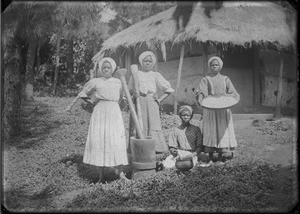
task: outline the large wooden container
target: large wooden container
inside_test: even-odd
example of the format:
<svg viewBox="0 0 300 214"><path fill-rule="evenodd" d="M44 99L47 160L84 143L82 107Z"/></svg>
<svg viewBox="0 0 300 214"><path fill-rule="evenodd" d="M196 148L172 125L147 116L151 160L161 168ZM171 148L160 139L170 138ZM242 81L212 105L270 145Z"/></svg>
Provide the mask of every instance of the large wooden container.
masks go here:
<svg viewBox="0 0 300 214"><path fill-rule="evenodd" d="M155 140L149 137L147 137L144 139L138 139L134 137L130 137L130 143L132 158L131 164L133 171L133 179L140 178L144 178L150 175L156 174L155 173L156 163L155 144Z"/></svg>

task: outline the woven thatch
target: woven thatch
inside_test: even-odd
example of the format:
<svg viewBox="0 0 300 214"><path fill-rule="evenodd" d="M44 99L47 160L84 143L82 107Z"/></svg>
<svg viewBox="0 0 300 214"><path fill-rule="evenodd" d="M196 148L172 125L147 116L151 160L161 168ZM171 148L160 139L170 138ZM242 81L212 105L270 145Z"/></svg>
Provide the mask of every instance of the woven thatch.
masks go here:
<svg viewBox="0 0 300 214"><path fill-rule="evenodd" d="M211 41L217 43L250 46L254 43L263 44L271 43L276 44L279 48L294 45L294 37L286 22L286 16L282 7L276 4L268 2L224 2L222 8L211 13L211 19L204 14L204 10L201 6L201 3L197 3L194 8L190 20L183 33L177 34L175 21L171 18L176 6L144 20L116 34L104 42L101 51L94 56L93 60L99 60L104 55L105 51L115 52L118 47L133 47L138 44L146 44L149 48L154 46L165 49L165 42L179 43L190 39L194 39L198 42L204 42Z"/></svg>

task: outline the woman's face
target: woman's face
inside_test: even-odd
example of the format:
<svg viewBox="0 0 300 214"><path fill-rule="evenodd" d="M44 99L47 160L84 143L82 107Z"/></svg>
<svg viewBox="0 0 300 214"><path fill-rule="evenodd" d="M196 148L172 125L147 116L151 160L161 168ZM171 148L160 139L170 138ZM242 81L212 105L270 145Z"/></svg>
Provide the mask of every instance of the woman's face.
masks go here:
<svg viewBox="0 0 300 214"><path fill-rule="evenodd" d="M190 111L187 110L183 110L180 114L180 118L182 121L182 123L188 123L191 119L191 115Z"/></svg>
<svg viewBox="0 0 300 214"><path fill-rule="evenodd" d="M112 67L110 63L108 62L104 62L102 65L101 72L102 76L106 78L107 78L111 77L113 72L112 71Z"/></svg>
<svg viewBox="0 0 300 214"><path fill-rule="evenodd" d="M213 74L216 74L220 72L221 68L220 64L219 64L218 60L212 60L211 64L210 62L210 67Z"/></svg>
<svg viewBox="0 0 300 214"><path fill-rule="evenodd" d="M153 65L153 61L151 56L148 56L144 58L143 61L143 68L148 71L148 70L152 69Z"/></svg>

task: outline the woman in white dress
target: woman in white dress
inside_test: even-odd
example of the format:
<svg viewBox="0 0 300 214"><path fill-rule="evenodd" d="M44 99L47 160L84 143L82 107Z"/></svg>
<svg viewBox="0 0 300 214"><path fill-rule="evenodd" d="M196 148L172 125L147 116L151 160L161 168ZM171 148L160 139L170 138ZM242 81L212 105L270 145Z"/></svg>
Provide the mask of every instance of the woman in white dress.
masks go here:
<svg viewBox="0 0 300 214"><path fill-rule="evenodd" d="M220 163L222 163L222 154L232 152L233 156L233 150L235 150L237 143L234 131L233 121L232 114L230 109L225 109L215 110L203 108L203 138L204 152L209 153L209 165L213 163L213 153L216 152L218 153ZM239 102L240 96L234 87L229 77L219 74L223 66L223 62L220 58L215 56L216 57L211 57L208 61L208 67L210 71L210 75L202 78L198 90L198 103L202 106L203 99L209 96L229 96L233 97Z"/></svg>
<svg viewBox="0 0 300 214"><path fill-rule="evenodd" d="M156 62L156 58L153 52L149 51L144 51L139 57L139 61L142 67L142 70L137 71L139 94L134 94L134 96L140 98L141 110L142 114L143 128L144 135L150 136L155 139L156 145L156 153L168 152L168 147L165 141L162 131L159 108L160 103L174 91L171 87L170 83L158 72L153 71L153 68ZM128 86L132 89L133 87L133 80L131 79ZM158 97L158 90L162 90L163 94L161 97Z"/></svg>
<svg viewBox="0 0 300 214"><path fill-rule="evenodd" d="M99 182L102 182L103 178L103 173L104 167L117 167L117 171L121 178L126 178L122 169L124 165L128 165L128 159L127 155L125 130L122 116L118 101L120 100L122 92L122 85L119 79L112 77L113 72L116 68L116 64L114 60L108 57L104 57L98 64L98 78L93 78L84 85L83 89L68 108L69 111L76 101L80 98L95 105L91 116L87 139L84 153L83 162L87 164L95 165L100 167L100 171Z"/></svg>

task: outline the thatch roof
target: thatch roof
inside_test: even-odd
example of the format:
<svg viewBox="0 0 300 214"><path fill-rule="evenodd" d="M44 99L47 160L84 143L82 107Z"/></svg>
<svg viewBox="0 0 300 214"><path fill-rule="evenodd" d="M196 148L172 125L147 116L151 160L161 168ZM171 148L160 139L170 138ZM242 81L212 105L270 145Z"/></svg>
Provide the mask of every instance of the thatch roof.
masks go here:
<svg viewBox="0 0 300 214"><path fill-rule="evenodd" d="M286 22L286 16L282 7L276 4L269 2L224 2L222 7L218 10L212 11L210 19L205 14L201 1L195 5L189 22L184 32L178 34L176 30L176 22L171 18L176 7L173 7L165 11L141 21L114 35L103 43L102 49L94 56L93 60L98 60L103 57L104 53L108 50L111 54L121 47L133 47L138 44L145 44L149 47L157 46L165 50L165 42L179 43L190 39L194 39L198 42L205 42L209 41L217 43L247 46L254 43L263 44L271 43L276 44L279 48L292 46L294 45L295 37Z"/></svg>

